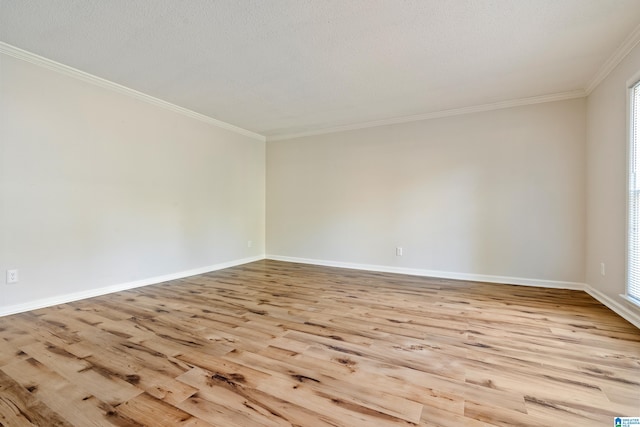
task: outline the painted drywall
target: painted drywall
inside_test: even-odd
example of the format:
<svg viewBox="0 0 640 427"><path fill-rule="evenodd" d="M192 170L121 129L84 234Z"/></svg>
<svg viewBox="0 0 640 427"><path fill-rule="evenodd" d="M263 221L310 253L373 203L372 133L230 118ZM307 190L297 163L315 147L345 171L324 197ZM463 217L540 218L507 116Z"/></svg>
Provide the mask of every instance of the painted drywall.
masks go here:
<svg viewBox="0 0 640 427"><path fill-rule="evenodd" d="M19 268L19 283L1 284L0 311L26 303L69 295L91 294L92 290L190 271L264 255L265 143L9 56L0 55L0 271Z"/></svg>
<svg viewBox="0 0 640 427"><path fill-rule="evenodd" d="M627 302L619 295L625 293L626 281L626 225L627 153L629 129L628 116L628 85L633 77L640 80L640 45L638 45L630 53L587 98L587 229L586 280L588 285L610 302L610 306L617 304L620 309L634 310L636 316L640 316L640 309ZM605 263L605 275L600 275L600 263Z"/></svg>
<svg viewBox="0 0 640 427"><path fill-rule="evenodd" d="M519 107L440 119L385 126L267 143L267 255L272 256L477 275L492 275L552 281L582 283L584 279L585 214L585 102L585 98ZM403 246L403 257L396 256L396 246Z"/></svg>

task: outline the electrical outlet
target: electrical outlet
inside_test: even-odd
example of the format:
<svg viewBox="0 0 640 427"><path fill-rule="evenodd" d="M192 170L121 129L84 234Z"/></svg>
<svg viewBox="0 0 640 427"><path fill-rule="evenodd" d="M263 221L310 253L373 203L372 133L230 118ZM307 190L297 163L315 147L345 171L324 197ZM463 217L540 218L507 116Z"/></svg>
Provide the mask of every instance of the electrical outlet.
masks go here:
<svg viewBox="0 0 640 427"><path fill-rule="evenodd" d="M605 263L601 262L600 265L600 274L603 276L605 276Z"/></svg>
<svg viewBox="0 0 640 427"><path fill-rule="evenodd" d="M249 240L247 242L247 247L250 248L252 247L252 242L253 241Z"/></svg>
<svg viewBox="0 0 640 427"><path fill-rule="evenodd" d="M18 271L17 269L13 269L11 270L7 270L6 273L6 282L9 283L17 283L18 281Z"/></svg>
<svg viewBox="0 0 640 427"><path fill-rule="evenodd" d="M401 247L396 247L396 256L403 256L403 248Z"/></svg>

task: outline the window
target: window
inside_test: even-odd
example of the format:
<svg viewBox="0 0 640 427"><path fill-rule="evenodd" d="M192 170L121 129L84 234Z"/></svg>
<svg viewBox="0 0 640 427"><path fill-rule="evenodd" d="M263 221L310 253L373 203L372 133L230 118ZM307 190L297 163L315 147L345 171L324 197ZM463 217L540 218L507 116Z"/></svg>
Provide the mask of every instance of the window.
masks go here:
<svg viewBox="0 0 640 427"><path fill-rule="evenodd" d="M629 170L629 186L628 203L629 213L628 234L627 287L627 297L640 305L640 82L637 82L631 89L630 95L631 101L631 113L630 117L631 127L630 131Z"/></svg>

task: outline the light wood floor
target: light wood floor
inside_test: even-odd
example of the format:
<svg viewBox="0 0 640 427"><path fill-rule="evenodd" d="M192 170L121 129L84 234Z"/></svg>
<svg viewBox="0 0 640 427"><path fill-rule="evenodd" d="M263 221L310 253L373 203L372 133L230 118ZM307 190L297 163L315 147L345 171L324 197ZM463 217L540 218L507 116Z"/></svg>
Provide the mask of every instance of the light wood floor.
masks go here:
<svg viewBox="0 0 640 427"><path fill-rule="evenodd" d="M583 292L461 282L266 261L261 261L226 270L17 315L0 318L0 425L5 426L257 426L582 426L613 426L613 416L640 416L640 331Z"/></svg>

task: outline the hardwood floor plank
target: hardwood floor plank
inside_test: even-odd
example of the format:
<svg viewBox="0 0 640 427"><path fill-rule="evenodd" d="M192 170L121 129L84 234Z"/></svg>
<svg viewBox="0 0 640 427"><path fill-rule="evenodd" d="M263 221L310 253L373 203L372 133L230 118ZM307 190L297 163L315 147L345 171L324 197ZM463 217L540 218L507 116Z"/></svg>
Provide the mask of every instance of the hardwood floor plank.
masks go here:
<svg viewBox="0 0 640 427"><path fill-rule="evenodd" d="M93 367L116 376L134 385L139 389L144 391L155 398L173 404L181 402L198 391L176 380L175 377L187 369L178 367L167 358L167 364L161 367L151 368L140 359L136 358L124 351L116 351L93 344L87 343L78 343L66 348L69 352L87 361Z"/></svg>
<svg viewBox="0 0 640 427"><path fill-rule="evenodd" d="M415 371L405 368L387 365L388 370L381 366L363 363L363 358L338 354L318 348L319 352L311 352L303 354L289 352L290 356L286 359L291 366L323 374L329 377L340 379L348 384L360 384L365 385L373 390L385 390L385 395L397 396L408 400L443 409L450 412L463 414L464 399L460 396L434 389L422 384L414 376ZM274 349L282 353L283 349L271 348L269 353L265 352L260 353L269 356ZM413 378L409 382L406 378ZM401 379L402 374L406 377ZM388 372L393 369L393 373Z"/></svg>
<svg viewBox="0 0 640 427"><path fill-rule="evenodd" d="M259 386L259 390L265 393L270 394L278 398L306 408L314 412L322 413L331 418L340 425L363 426L367 425L378 426L390 426L411 424L392 416L358 404L340 399L328 391L319 391L309 386L309 383L300 382L296 379L290 379L278 376L274 376L272 380Z"/></svg>
<svg viewBox="0 0 640 427"><path fill-rule="evenodd" d="M424 389L424 393L421 400L423 404L443 409L455 413L463 413L461 406L462 402L469 399L479 402L489 403L498 402L503 406L513 410L524 411L524 396L509 392L492 389L451 379L436 374L432 374L396 364L378 361L355 355L349 355L348 359L357 363L360 368L356 373L360 373L353 381L366 381L368 372L384 377L380 388L385 390L396 381ZM320 348L312 347L304 353L319 358L326 358L327 362L333 363L346 357L342 352ZM365 374L365 378L360 377Z"/></svg>
<svg viewBox="0 0 640 427"><path fill-rule="evenodd" d="M1 370L18 383L36 398L70 424L76 426L98 426L131 425L130 420L118 416L113 411L113 407L97 398L81 387L71 383L33 358L3 366ZM42 425L48 425L45 421Z"/></svg>
<svg viewBox="0 0 640 427"><path fill-rule="evenodd" d="M37 343L22 348L23 351L43 365L48 367L71 383L76 384L88 391L99 399L111 405L116 406L142 393L142 391L125 380L116 373L103 366L93 364L85 359L79 359L65 350L51 344Z"/></svg>
<svg viewBox="0 0 640 427"><path fill-rule="evenodd" d="M131 419L144 426L164 427L207 426L211 425L201 420L193 419L192 415L174 406L157 399L145 393L143 393L117 406L116 413Z"/></svg>
<svg viewBox="0 0 640 427"><path fill-rule="evenodd" d="M288 360L282 360L273 352L269 353L271 357L260 354L244 352L235 352L225 357L265 371L272 372L283 379L297 381L300 385L293 383L292 389L296 390L303 385L311 389L317 394L321 393L328 394L337 399L367 408L380 413L389 415L393 417L415 423L419 420L423 405L406 398L388 393L382 393L379 389L367 386L361 383L350 382L335 378L320 369L320 364L313 366L292 363Z"/></svg>
<svg viewBox="0 0 640 427"><path fill-rule="evenodd" d="M290 423L270 406L255 398L256 394L254 383L257 379L242 374L237 369L225 370L221 373L217 370L210 371L199 368L194 368L177 379L200 390L197 397L206 400L209 404L208 410L212 411L212 407L216 408L213 412L219 414L235 414L231 419L224 417L215 417L217 422L226 421L240 426L253 424L273 427L290 425ZM269 374L263 376L269 378Z"/></svg>
<svg viewBox="0 0 640 427"><path fill-rule="evenodd" d="M41 426L45 425L55 427L68 427L72 425L66 421L33 395L5 373L0 370L0 425L5 426Z"/></svg>
<svg viewBox="0 0 640 427"><path fill-rule="evenodd" d="M489 424L476 419L467 417L462 414L454 413L438 408L430 406L425 406L422 415L420 425L427 427L449 427L453 426L468 427L491 427L495 424Z"/></svg>

